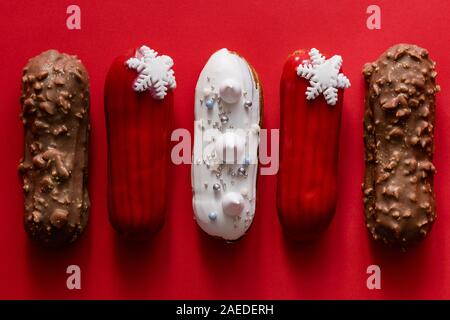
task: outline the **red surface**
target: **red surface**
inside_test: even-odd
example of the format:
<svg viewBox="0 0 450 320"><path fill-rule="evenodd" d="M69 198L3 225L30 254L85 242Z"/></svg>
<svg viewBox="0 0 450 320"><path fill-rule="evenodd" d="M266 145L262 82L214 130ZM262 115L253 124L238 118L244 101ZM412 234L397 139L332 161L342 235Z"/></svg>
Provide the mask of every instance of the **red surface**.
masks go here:
<svg viewBox="0 0 450 320"><path fill-rule="evenodd" d="M128 239L143 239L151 236L162 227L167 211L167 207L170 159L170 139L172 127L173 93L171 89L163 100L157 100L147 93L137 93L131 89L134 81L138 75L135 70L124 67L128 58L134 56L135 50L131 49L126 53L116 58L108 71L105 83L104 94L107 135L109 151L108 160L108 192L107 196L110 220L115 229Z"/></svg>
<svg viewBox="0 0 450 320"><path fill-rule="evenodd" d="M0 226L0 298L150 298L157 299L180 298L273 298L277 299L336 298L450 298L450 232L449 199L450 111L444 101L449 101L450 47L447 34L450 2L433 0L421 1L376 1L382 11L382 29L371 31L366 28L366 9L373 1L270 1L271 5L258 1L204 1L193 4L188 1L108 1L78 0L82 13L82 30L68 31L64 25L69 1L5 1L0 2L1 55L2 60L0 125L2 181L0 192L2 215ZM275 208L276 176L261 176L259 180L260 195L254 223L248 235L236 244L229 245L210 239L201 232L192 218L190 178L190 165L172 166L173 179L170 189L170 210L164 227L154 239L146 244L128 244L119 239L109 223L106 207L106 136L103 112L103 86L107 71L113 59L126 50L144 43L173 56L178 87L175 91L174 126L192 130L194 90L198 74L211 53L223 46L236 50L252 63L260 75L265 95L264 125L268 128L279 127L279 83L283 64L288 54L298 48L315 46L325 52L342 54L344 61L344 69L353 86L346 91L342 119L339 171L339 196L335 218L322 238L313 245L297 245L283 236ZM398 42L413 42L427 48L437 63L438 79L443 91L438 95L435 164L438 171L435 179L438 219L431 234L420 246L405 253L390 250L372 243L364 227L360 186L363 178L363 151L362 128L364 85L361 70L365 62L375 60L387 47ZM63 251L52 251L38 247L28 240L22 226L22 193L16 169L22 150L22 127L18 117L21 69L29 58L50 47L79 55L91 75L91 103L92 129L90 178L92 205L90 225L79 241ZM82 268L82 291L66 290L66 266L77 263ZM382 290L371 291L366 288L366 267L371 264L379 264L382 271Z"/></svg>
<svg viewBox="0 0 450 320"><path fill-rule="evenodd" d="M335 213L337 202L337 189L339 138L344 90L338 90L338 100L334 106L329 106L322 95L311 101L305 98L305 93L309 85L309 81L297 75L297 67L305 61L309 61L308 49L301 49L290 56L284 65L280 87L280 169L278 174L277 195L277 205L280 221L287 234L295 239L304 240L317 240L328 227ZM324 53L325 58L332 57Z"/></svg>

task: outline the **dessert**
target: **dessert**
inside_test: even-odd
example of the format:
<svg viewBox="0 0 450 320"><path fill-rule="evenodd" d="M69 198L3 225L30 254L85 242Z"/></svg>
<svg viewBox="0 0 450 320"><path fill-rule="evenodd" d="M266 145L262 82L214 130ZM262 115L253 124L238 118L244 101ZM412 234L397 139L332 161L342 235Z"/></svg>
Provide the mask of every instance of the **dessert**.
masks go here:
<svg viewBox="0 0 450 320"><path fill-rule="evenodd" d="M176 86L172 60L169 56L161 55L147 46L142 46L116 58L109 69L105 83L104 102L108 144L108 208L110 222L118 233L129 239L145 239L157 232L163 225L167 209L167 194L169 189L170 139L174 99L173 90Z"/></svg>
<svg viewBox="0 0 450 320"><path fill-rule="evenodd" d="M258 169L258 150L262 103L262 91L256 72L240 55L222 48L211 56L201 73L196 86L195 101L194 142L192 172L193 206L197 223L209 235L231 241L241 238L249 228L254 218L256 201L256 185Z"/></svg>
<svg viewBox="0 0 450 320"><path fill-rule="evenodd" d="M90 205L88 191L88 145L90 125L89 120L90 91L88 74L81 62L74 56L60 53L55 50L48 50L31 59L23 70L21 99L25 141L24 156L19 165L19 170L23 180L23 188L25 196L25 228L29 236L45 246L60 247L72 242L79 237L86 225L89 217L88 211Z"/></svg>
<svg viewBox="0 0 450 320"><path fill-rule="evenodd" d="M429 57L428 51L415 45L399 44L388 49L376 62L365 64L363 72L366 83L366 91L364 121L365 164L365 176L362 188L364 201L366 225L368 230L374 239L404 249L418 242L428 234L436 218L434 190L433 184L435 169L433 164L435 112L435 94L440 90L435 80L436 76L435 63Z"/></svg>
<svg viewBox="0 0 450 320"><path fill-rule="evenodd" d="M314 48L310 50L298 50L289 56L284 66L280 87L280 164L277 188L277 201L278 215L284 231L292 238L296 240L313 240L322 234L329 224L335 213L337 198L337 176L339 145L339 138L344 89L350 87L350 82L340 70L343 60L338 54L327 58Z"/></svg>

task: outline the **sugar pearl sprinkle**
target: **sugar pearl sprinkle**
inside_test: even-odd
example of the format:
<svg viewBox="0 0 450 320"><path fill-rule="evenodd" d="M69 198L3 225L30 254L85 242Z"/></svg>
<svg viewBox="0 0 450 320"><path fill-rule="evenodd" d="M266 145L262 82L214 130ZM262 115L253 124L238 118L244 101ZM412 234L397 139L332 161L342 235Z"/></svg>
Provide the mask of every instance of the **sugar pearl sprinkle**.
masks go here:
<svg viewBox="0 0 450 320"><path fill-rule="evenodd" d="M245 168L241 167L239 168L238 169L238 174L242 176L245 176L247 174Z"/></svg>
<svg viewBox="0 0 450 320"><path fill-rule="evenodd" d="M215 104L215 100L211 97L210 97L206 99L205 104L208 109L212 109L213 108Z"/></svg>
<svg viewBox="0 0 450 320"><path fill-rule="evenodd" d="M208 218L212 221L215 221L217 218L217 214L215 212L211 212L208 214Z"/></svg>
<svg viewBox="0 0 450 320"><path fill-rule="evenodd" d="M228 116L224 115L223 114L220 118L220 121L224 124L228 123L229 119Z"/></svg>

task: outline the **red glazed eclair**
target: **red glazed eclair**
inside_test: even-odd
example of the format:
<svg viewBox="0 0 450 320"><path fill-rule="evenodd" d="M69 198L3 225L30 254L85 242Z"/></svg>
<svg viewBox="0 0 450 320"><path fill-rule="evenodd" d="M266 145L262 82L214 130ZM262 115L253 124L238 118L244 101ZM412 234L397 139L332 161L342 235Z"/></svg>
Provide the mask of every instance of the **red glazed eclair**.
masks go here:
<svg viewBox="0 0 450 320"><path fill-rule="evenodd" d="M176 86L172 59L145 46L136 49L115 59L107 74L104 97L108 144L108 206L110 222L119 233L128 238L137 239L145 238L157 232L163 225L167 206L168 168L169 163L171 123L173 104L173 90Z"/></svg>
<svg viewBox="0 0 450 320"><path fill-rule="evenodd" d="M327 60L318 50L313 48L308 52L304 50L299 50L290 55L284 66L280 88L280 101L281 105L280 116L280 165L277 189L277 203L279 219L285 232L294 239L301 240L310 240L316 238L326 229L334 215L337 197L337 166L339 146L339 137L343 99L343 89L350 87L350 82L340 71L342 60L341 56L335 55Z"/></svg>

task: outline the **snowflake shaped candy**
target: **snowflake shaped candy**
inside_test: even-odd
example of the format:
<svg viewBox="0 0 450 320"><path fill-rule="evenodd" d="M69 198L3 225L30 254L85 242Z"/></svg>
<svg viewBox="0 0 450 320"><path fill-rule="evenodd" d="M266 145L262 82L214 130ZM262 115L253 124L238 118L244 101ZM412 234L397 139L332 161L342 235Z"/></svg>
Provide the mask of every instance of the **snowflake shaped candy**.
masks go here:
<svg viewBox="0 0 450 320"><path fill-rule="evenodd" d="M350 87L350 82L344 74L339 72L343 61L341 56L335 55L328 59L326 59L317 49L312 48L309 53L311 63L306 63L300 64L297 68L297 75L310 81L310 85L307 89L306 94L306 98L311 101L321 94L323 94L328 105L336 105L338 98L338 89L344 89Z"/></svg>
<svg viewBox="0 0 450 320"><path fill-rule="evenodd" d="M136 52L135 56L126 61L127 66L131 69L135 69L139 74L134 83L132 88L136 91L141 92L148 90L154 99L163 99L167 94L168 89L173 89L176 87L176 83L173 70L171 69L173 65L173 61L169 56L163 55L158 56L158 52L155 51L146 46L141 46Z"/></svg>

